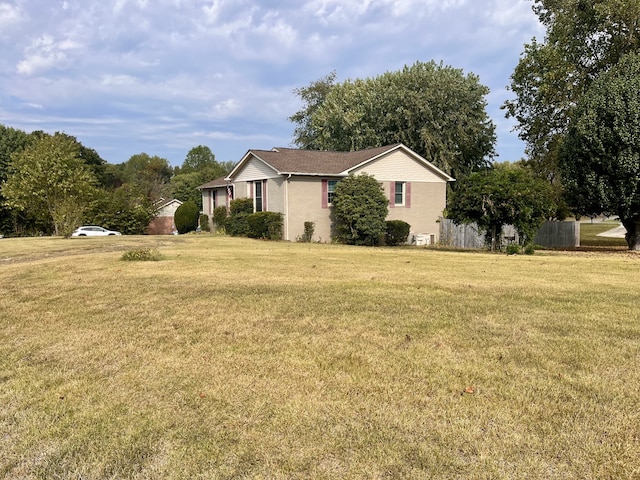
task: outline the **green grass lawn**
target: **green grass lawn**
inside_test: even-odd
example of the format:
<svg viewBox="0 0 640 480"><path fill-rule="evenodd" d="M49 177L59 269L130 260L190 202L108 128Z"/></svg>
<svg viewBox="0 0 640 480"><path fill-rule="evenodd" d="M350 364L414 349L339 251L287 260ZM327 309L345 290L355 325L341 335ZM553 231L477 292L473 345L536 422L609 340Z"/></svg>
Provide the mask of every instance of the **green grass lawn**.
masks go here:
<svg viewBox="0 0 640 480"><path fill-rule="evenodd" d="M628 247L628 246L624 238L619 238L601 237L597 234L603 233L620 225L620 222L614 221L606 221L608 222L584 223L580 223L580 245L583 247Z"/></svg>
<svg viewBox="0 0 640 480"><path fill-rule="evenodd" d="M361 248L333 245L267 242L206 235L167 237L1 239L0 249L0 477L27 479L194 479L225 478L292 479L457 478L640 479L640 329L637 284L640 256L631 252L539 252L532 256L437 251L421 248ZM124 251L143 248L158 249L163 260L151 262L121 261Z"/></svg>

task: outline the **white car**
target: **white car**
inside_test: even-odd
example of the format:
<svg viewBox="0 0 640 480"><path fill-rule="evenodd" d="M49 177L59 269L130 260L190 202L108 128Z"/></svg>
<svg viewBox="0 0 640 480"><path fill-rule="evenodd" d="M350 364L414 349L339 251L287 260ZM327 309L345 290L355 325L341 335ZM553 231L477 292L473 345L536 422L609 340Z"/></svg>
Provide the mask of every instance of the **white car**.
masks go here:
<svg viewBox="0 0 640 480"><path fill-rule="evenodd" d="M111 231L98 226L81 226L74 231L71 235L73 237L96 236L122 235L121 233L116 231Z"/></svg>

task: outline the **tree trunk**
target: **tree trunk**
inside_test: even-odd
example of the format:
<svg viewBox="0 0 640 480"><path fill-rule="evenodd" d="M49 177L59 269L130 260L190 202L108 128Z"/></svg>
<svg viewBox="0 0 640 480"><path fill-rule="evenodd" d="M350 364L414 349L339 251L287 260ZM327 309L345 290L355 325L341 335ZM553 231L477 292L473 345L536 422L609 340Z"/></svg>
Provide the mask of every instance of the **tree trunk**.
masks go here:
<svg viewBox="0 0 640 480"><path fill-rule="evenodd" d="M625 239L626 240L630 250L640 251L640 218L635 217L630 219L623 219L622 223L626 230Z"/></svg>

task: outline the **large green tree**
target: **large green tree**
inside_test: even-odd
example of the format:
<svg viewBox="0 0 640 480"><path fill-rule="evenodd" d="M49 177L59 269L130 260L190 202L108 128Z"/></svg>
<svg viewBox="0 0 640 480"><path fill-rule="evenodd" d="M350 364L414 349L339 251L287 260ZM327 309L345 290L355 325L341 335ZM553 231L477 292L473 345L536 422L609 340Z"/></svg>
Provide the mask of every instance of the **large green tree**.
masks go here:
<svg viewBox="0 0 640 480"><path fill-rule="evenodd" d="M119 231L125 234L143 234L156 214L157 207L136 189L135 185L129 184L124 184L116 189L102 189L98 190L94 199L91 203L86 215L87 222L93 224L100 225L106 228Z"/></svg>
<svg viewBox="0 0 640 480"><path fill-rule="evenodd" d="M298 147L311 150L322 150L322 146L318 141L318 135L312 122L315 112L320 108L335 85L336 76L336 72L332 71L330 74L318 80L312 82L309 86L296 89L293 91L303 102L304 107L288 119L296 125L294 132L294 141Z"/></svg>
<svg viewBox="0 0 640 480"><path fill-rule="evenodd" d="M498 245L498 239L504 226L509 224L514 226L518 232L521 244L531 244L537 231L543 222L551 217L555 208L551 188L549 184L518 164L496 164L491 168L483 171L475 172L461 181L459 187L451 195L447 215L457 223L466 223L475 222L481 230L486 232L487 242L493 251Z"/></svg>
<svg viewBox="0 0 640 480"><path fill-rule="evenodd" d="M217 162L214 155L208 147L200 145L191 149L187 154L182 166L176 169L178 173L172 177L170 183L171 193L173 197L184 202L191 200L202 210L202 193L196 188L207 182L223 176L230 172L234 164L231 162Z"/></svg>
<svg viewBox="0 0 640 480"><path fill-rule="evenodd" d="M215 158L215 156L209 147L201 145L193 147L187 154L180 169L180 173L189 173L203 170L211 167L217 165Z"/></svg>
<svg viewBox="0 0 640 480"><path fill-rule="evenodd" d="M425 63L418 62L397 72L388 72L374 78L350 80L334 85L334 73L296 92L303 102L303 108L290 118L296 125L293 142L301 148L327 150L350 151L396 143L402 143L417 152L454 177L461 178L475 170L486 166L494 155L495 127L487 114L485 97L490 91L480 83L478 76L471 74L465 75L461 70L433 62Z"/></svg>
<svg viewBox="0 0 640 480"><path fill-rule="evenodd" d="M23 131L2 125L0 125L0 184L7 180L9 173L9 165L13 154L22 150L32 142L33 138L27 133ZM9 207L5 202L5 200L0 190L0 233L7 234L14 232L17 228L17 223L22 221L18 217L20 213Z"/></svg>
<svg viewBox="0 0 640 480"><path fill-rule="evenodd" d="M25 211L51 224L54 234L68 236L81 222L85 212L95 192L96 177L81 157L79 145L73 138L57 132L54 136L46 135L42 136L22 150L13 154L9 164L7 180L2 183L2 194L5 198L5 204L11 208Z"/></svg>
<svg viewBox="0 0 640 480"><path fill-rule="evenodd" d="M145 152L133 155L130 159L121 165L121 178L123 183L128 183L134 185L149 201L154 202L158 201L162 198L167 198L170 194L170 180L173 174L173 170L167 159L157 156L151 156Z"/></svg>
<svg viewBox="0 0 640 480"><path fill-rule="evenodd" d="M599 75L613 67L624 54L638 50L640 46L640 1L634 0L534 0L532 8L546 29L546 34L542 42L535 38L525 46L519 62L512 75L510 87L516 98L505 102L506 115L517 120L516 129L521 139L526 141L529 165L537 174L551 182L559 193L561 186L558 165L558 156L576 106L591 84Z"/></svg>
<svg viewBox="0 0 640 480"><path fill-rule="evenodd" d="M336 238L343 243L370 246L377 245L381 236L385 234L386 228L385 220L388 214L388 200L379 182L372 176L365 174L360 174L347 177L339 181L336 185L332 208L332 213L336 221Z"/></svg>
<svg viewBox="0 0 640 480"><path fill-rule="evenodd" d="M604 213L618 215L627 231L626 238L630 249L640 250L640 54L634 53L623 57L617 65L596 80L579 102L561 153L561 165L569 202L578 214L597 214Z"/></svg>

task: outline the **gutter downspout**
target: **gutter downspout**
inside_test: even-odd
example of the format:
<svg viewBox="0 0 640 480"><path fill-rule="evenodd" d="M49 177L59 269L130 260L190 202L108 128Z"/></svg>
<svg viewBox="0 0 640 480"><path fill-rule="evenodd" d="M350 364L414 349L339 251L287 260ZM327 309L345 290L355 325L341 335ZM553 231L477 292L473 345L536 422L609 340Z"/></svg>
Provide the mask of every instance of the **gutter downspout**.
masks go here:
<svg viewBox="0 0 640 480"><path fill-rule="evenodd" d="M293 174L289 173L285 181L285 240L289 241L289 208L288 192L289 182Z"/></svg>

